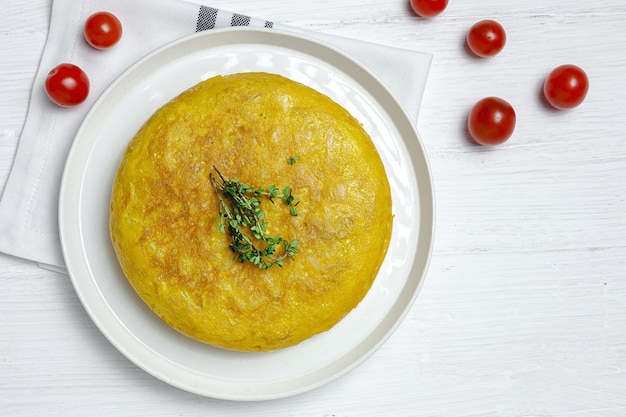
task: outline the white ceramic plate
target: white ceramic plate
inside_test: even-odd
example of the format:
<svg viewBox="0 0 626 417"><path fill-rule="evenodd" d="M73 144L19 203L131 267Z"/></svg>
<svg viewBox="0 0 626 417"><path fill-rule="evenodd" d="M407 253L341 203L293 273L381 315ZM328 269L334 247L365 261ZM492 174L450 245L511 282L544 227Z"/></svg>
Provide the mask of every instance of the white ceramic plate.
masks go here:
<svg viewBox="0 0 626 417"><path fill-rule="evenodd" d="M60 193L60 226L62 246L69 274L83 305L97 326L116 348L137 365L161 380L188 391L216 398L239 400L271 399L300 393L322 385L348 372L370 355L388 338L410 308L423 282L432 247L434 206L431 177L420 139L405 112L386 88L365 68L333 48L304 37L259 29L226 29L199 33L168 45L145 57L117 79L97 101L84 120L68 157ZM375 143L384 162L392 189L394 226L388 254L371 289L360 305L333 328L294 347L267 353L242 353L223 350L193 341L173 330L147 308L131 288L118 265L109 239L108 214L111 185L124 149L139 128L156 109L189 87L211 76L247 71L263 71L277 73L310 86L334 99L361 121Z"/></svg>

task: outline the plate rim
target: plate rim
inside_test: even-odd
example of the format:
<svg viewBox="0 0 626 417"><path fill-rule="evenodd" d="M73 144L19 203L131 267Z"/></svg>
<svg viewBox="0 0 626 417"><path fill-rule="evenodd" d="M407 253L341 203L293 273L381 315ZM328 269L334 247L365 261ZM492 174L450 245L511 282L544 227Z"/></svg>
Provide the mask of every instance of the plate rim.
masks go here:
<svg viewBox="0 0 626 417"><path fill-rule="evenodd" d="M59 194L59 233L63 255L70 279L81 303L95 325L111 344L130 361L148 373L169 384L193 393L218 399L235 400L261 400L281 398L302 393L321 386L349 372L369 357L389 339L411 309L424 283L429 266L434 242L435 214L434 186L427 156L419 133L403 107L385 84L370 70L351 56L326 43L304 35L284 31L245 27L235 27L198 32L166 44L147 54L121 73L97 99L81 123L69 152L63 172ZM251 37L251 43L264 43L258 39L287 38L322 49L342 60L341 64L361 71L362 77L369 78L383 95L385 103L377 103L391 116L388 105L393 107L394 116L392 121L400 133L408 126L418 140L411 144L402 139L407 148L417 182L420 207L419 235L409 274L415 282L415 288L400 312L395 313L393 322L382 335L362 348L363 342L358 347L361 352L346 362L345 356L324 369L337 368L305 383L285 389L253 394L242 393L241 390L223 389L233 384L226 381L209 381L201 376L183 372L163 360L160 369L155 369L139 358L142 349L137 345L124 345L111 334L110 330L101 322L100 315L111 313L105 311L106 301L101 295L101 303L95 304L89 300L94 296L86 293L83 285L90 285L77 278L80 274L90 270L85 254L75 259L68 249L71 241L78 239L78 246L82 247L81 221L71 221L71 206L80 207L80 193L71 193L74 184L82 184L83 178L77 181L70 176L74 164L80 166L80 150L88 144L79 140L111 92L125 80L159 56L175 48L187 45L201 39L228 35L232 33ZM406 125L403 130L397 127L397 118ZM391 309L377 327L381 327L390 314ZM207 41L207 49L213 47ZM427 204L426 211L423 206L424 200ZM372 338L373 331L365 339ZM403 288L410 282L408 278ZM85 167L87 158L83 158ZM422 175L417 172L418 167Z"/></svg>

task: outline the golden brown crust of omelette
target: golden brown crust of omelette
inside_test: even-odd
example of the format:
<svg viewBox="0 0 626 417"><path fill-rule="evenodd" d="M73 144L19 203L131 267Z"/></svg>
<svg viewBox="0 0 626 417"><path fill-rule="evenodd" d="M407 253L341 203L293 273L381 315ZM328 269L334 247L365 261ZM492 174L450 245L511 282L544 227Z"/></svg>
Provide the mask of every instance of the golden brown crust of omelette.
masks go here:
<svg viewBox="0 0 626 417"><path fill-rule="evenodd" d="M155 112L131 141L120 164L113 186L110 214L110 229L113 245L124 274L146 304L173 328L196 340L227 349L243 351L266 351L291 346L332 327L359 303L370 288L387 251L392 228L391 195L383 164L368 134L346 110L321 93L278 75L263 73L242 73L211 78L184 92ZM282 267L273 266L265 271L250 263L239 263L228 246L229 236L219 230L219 202L208 177L214 165L226 176L257 187L290 186L299 202L296 218L281 204L262 200L270 235L298 241L299 252ZM300 158L293 165L286 162L291 156Z"/></svg>

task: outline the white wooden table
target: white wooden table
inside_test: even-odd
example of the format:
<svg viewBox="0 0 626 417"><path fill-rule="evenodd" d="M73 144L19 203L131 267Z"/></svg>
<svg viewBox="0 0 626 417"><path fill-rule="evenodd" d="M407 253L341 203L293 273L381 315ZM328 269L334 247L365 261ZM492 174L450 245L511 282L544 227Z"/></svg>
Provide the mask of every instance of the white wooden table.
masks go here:
<svg viewBox="0 0 626 417"><path fill-rule="evenodd" d="M45 270L23 260L0 255L0 414L6 416L358 416L509 416L626 417L626 4L621 0L594 1L590 0L452 0L443 15L429 21L415 17L405 0L232 1L214 0L209 5L316 30L435 54L418 124L431 163L437 199L436 243L427 280L411 312L396 332L381 349L351 373L314 391L285 399L256 403L239 403L204 398L174 388L143 372L121 355L96 329L79 302L67 276ZM51 1L23 2L0 0L0 191L6 181L26 111L32 81L46 37ZM493 148L478 147L468 140L464 125L472 103L487 95L501 96L513 104L519 117L515 134L506 144ZM591 87L586 101L579 108L564 112L550 110L541 99L540 86L552 67L573 62L588 71ZM502 54L490 60L471 58L464 46L464 34L473 23L486 18L498 19L507 29L508 42Z"/></svg>

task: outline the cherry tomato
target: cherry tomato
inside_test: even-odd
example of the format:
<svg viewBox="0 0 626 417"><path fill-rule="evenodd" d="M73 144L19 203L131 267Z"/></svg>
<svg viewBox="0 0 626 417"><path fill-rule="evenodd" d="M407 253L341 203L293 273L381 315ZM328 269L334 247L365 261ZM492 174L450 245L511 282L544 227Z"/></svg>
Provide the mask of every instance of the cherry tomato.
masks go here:
<svg viewBox="0 0 626 417"><path fill-rule="evenodd" d="M577 66L573 65L563 65L554 69L549 75L545 81L543 91L548 102L554 107L558 109L569 109L577 106L583 102L587 94L589 86L588 78L585 72Z"/></svg>
<svg viewBox="0 0 626 417"><path fill-rule="evenodd" d="M121 23L117 17L111 13L102 11L103 12L97 12L88 17L85 23L83 32L86 40L90 45L97 49L106 49L111 47L117 43L121 38L122 34L122 27Z"/></svg>
<svg viewBox="0 0 626 417"><path fill-rule="evenodd" d="M52 69L47 76L45 83L45 89L48 96L54 103L60 106L69 107L77 105L85 101L89 93L90 82L87 76L81 68L73 64L63 63Z"/></svg>
<svg viewBox="0 0 626 417"><path fill-rule="evenodd" d="M488 97L478 101L473 107L468 118L468 129L471 135L476 142L482 145L496 145L505 142L512 134L514 130L516 122L516 115L512 106L505 100L495 97Z"/></svg>
<svg viewBox="0 0 626 417"><path fill-rule="evenodd" d="M497 22L493 20L483 20L473 25L470 29L467 35L467 43L472 52L481 57L487 57L496 55L504 48L506 41L506 33L503 27Z"/></svg>
<svg viewBox="0 0 626 417"><path fill-rule="evenodd" d="M429 17L433 17L440 14L447 6L449 0L410 0L410 4L412 8L419 16L427 18Z"/></svg>

